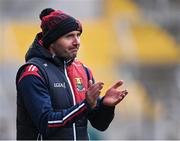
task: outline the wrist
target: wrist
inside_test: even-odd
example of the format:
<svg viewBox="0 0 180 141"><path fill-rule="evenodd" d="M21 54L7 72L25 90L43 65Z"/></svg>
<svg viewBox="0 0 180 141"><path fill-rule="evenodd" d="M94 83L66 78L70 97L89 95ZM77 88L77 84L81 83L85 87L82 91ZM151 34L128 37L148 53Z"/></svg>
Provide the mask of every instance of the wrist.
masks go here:
<svg viewBox="0 0 180 141"><path fill-rule="evenodd" d="M87 100L86 100L88 104L92 109L96 107L97 101L92 102Z"/></svg>
<svg viewBox="0 0 180 141"><path fill-rule="evenodd" d="M85 98L84 103L85 103L88 110L89 111L93 110L94 106L94 105L90 104ZM95 106L96 106L97 105L95 105Z"/></svg>
<svg viewBox="0 0 180 141"><path fill-rule="evenodd" d="M108 109L114 109L116 107L114 105L110 105L106 104L105 100L104 102L104 98L103 96L100 102L100 105L105 108Z"/></svg>
<svg viewBox="0 0 180 141"><path fill-rule="evenodd" d="M92 109L94 109L96 107L97 101L94 102L90 104Z"/></svg>

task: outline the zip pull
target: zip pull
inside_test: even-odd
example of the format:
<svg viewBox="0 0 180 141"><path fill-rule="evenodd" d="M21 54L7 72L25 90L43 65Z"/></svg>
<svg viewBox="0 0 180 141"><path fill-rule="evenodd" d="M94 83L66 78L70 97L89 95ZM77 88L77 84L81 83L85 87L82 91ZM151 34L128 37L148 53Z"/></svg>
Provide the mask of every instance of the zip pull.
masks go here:
<svg viewBox="0 0 180 141"><path fill-rule="evenodd" d="M39 133L38 132L37 141L39 141L39 137L40 139L40 141L44 140L43 139L42 135Z"/></svg>

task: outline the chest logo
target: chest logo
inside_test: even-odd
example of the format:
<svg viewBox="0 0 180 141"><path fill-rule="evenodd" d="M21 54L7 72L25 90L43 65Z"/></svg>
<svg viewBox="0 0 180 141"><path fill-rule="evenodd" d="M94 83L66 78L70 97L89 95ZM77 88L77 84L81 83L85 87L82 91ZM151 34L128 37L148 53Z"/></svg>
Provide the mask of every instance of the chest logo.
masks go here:
<svg viewBox="0 0 180 141"><path fill-rule="evenodd" d="M78 91L83 91L84 89L82 82L82 79L80 78L75 78L76 83L76 87Z"/></svg>
<svg viewBox="0 0 180 141"><path fill-rule="evenodd" d="M62 82L57 83L59 82L55 83L54 82L54 87L65 88L66 88L65 82L60 83Z"/></svg>

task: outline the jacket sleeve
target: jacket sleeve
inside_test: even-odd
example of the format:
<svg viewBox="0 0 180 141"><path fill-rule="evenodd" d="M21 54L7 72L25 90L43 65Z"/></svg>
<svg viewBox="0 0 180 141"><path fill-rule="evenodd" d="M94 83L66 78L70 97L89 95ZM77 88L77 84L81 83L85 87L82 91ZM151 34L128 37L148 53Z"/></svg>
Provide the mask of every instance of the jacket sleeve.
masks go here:
<svg viewBox="0 0 180 141"><path fill-rule="evenodd" d="M88 117L89 120L92 126L97 129L101 131L105 131L107 129L114 117L114 111L115 107L111 107L104 105L102 101L103 101L103 98L99 98L97 102L97 106L91 111L89 112ZM87 77L88 75L88 80L92 80L94 84L95 82L95 81L93 77L92 72L89 68L84 68L86 69Z"/></svg>
<svg viewBox="0 0 180 141"><path fill-rule="evenodd" d="M47 136L49 134L53 131L59 129L56 127L62 127L73 122L77 120L82 116L85 116L90 108L90 107L85 100L78 104L67 109L63 109L63 110L57 112L53 111L52 105L51 104L51 100L49 95L47 86L43 80L39 75L29 74L24 77L18 82L17 87L18 95L19 93L22 97L25 107L30 115L32 120L38 129L40 133Z"/></svg>
<svg viewBox="0 0 180 141"><path fill-rule="evenodd" d="M103 101L103 98L99 98L97 102L97 106L90 112L89 111L88 118L92 126L97 129L101 131L105 131L109 126L114 117L114 111L115 107L111 107L104 105L102 101Z"/></svg>

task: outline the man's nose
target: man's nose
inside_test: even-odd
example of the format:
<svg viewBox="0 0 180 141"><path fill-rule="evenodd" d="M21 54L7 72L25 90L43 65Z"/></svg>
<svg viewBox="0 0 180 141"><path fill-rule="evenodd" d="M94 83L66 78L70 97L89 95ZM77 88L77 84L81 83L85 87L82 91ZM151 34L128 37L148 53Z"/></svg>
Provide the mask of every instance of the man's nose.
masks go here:
<svg viewBox="0 0 180 141"><path fill-rule="evenodd" d="M79 45L80 43L80 39L77 35L77 37L74 37L73 41L73 45Z"/></svg>

